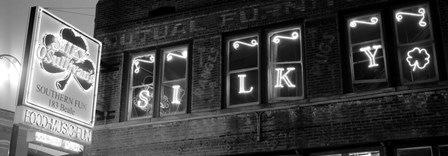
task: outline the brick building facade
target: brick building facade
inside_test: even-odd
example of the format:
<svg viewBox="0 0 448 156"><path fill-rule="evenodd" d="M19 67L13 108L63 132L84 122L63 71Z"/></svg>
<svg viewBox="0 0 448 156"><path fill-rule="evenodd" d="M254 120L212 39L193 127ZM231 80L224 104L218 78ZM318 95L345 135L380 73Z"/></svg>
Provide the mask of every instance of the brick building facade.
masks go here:
<svg viewBox="0 0 448 156"><path fill-rule="evenodd" d="M448 155L448 85L447 80L448 54L448 15L448 0L285 0L264 1L198 0L193 1L173 0L162 1L148 0L100 0L97 6L95 37L103 43L103 49L97 111L97 121L94 129L92 145L86 147L85 155L296 155L326 155L330 154L355 156L368 155Z"/></svg>

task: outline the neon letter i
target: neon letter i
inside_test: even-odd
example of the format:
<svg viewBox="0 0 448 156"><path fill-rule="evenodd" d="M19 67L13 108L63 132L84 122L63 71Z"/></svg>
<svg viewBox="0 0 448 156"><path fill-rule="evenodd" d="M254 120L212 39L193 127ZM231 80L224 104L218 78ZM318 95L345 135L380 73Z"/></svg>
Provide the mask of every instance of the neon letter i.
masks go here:
<svg viewBox="0 0 448 156"><path fill-rule="evenodd" d="M173 91L173 101L170 103L175 104L180 104L180 102L178 98L178 96L180 85L174 85L173 87L172 85Z"/></svg>

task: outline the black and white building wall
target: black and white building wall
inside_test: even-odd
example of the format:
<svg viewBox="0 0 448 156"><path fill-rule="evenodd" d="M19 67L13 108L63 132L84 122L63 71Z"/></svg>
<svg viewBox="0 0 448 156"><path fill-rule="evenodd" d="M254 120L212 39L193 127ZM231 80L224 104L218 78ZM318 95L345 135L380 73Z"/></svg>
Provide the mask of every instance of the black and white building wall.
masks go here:
<svg viewBox="0 0 448 156"><path fill-rule="evenodd" d="M91 145L86 148L84 155L240 155L381 156L448 156L448 83L447 79L448 51L448 1L442 0L253 0L196 0L192 1L176 0L157 1L153 0L101 0L97 5L95 37L103 43L103 47L96 119Z"/></svg>

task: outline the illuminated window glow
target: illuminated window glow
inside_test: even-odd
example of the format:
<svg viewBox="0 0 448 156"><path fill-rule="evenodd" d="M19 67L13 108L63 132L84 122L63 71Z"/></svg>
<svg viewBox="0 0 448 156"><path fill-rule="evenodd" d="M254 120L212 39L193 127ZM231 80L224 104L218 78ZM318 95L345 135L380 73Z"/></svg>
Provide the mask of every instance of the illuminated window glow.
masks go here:
<svg viewBox="0 0 448 156"><path fill-rule="evenodd" d="M180 101L178 96L179 92L180 85L174 85L173 87L172 85L173 91L173 99L171 103L174 104L180 104Z"/></svg>
<svg viewBox="0 0 448 156"><path fill-rule="evenodd" d="M403 19L403 15L412 16L421 17L420 22L419 20L419 25L422 27L424 27L428 24L424 21L423 21L425 17L425 9L423 8L419 8L418 11L418 13L414 13L402 12L397 12L395 16L397 21L399 22Z"/></svg>
<svg viewBox="0 0 448 156"><path fill-rule="evenodd" d="M277 79L276 83L275 88L283 88L282 81L284 81L289 88L293 88L296 87L294 84L293 85L287 75L292 71L296 69L293 67L288 67L286 73L282 74L284 70L284 68L278 68L274 69L277 71Z"/></svg>
<svg viewBox="0 0 448 156"><path fill-rule="evenodd" d="M240 84L239 88L239 92L240 94L251 93L253 91L253 87L251 86L249 90L245 90L244 88L245 84L245 80L246 74L240 74L238 75Z"/></svg>
<svg viewBox="0 0 448 156"><path fill-rule="evenodd" d="M293 32L291 35L291 37L287 36L281 36L279 35L274 37L272 41L273 41L273 42L278 44L280 42L280 38L285 39L291 40L295 40L298 39L299 35L298 32Z"/></svg>
<svg viewBox="0 0 448 156"><path fill-rule="evenodd" d="M235 41L233 44L234 49L238 49L240 43L241 44L251 47L254 47L258 45L258 42L255 40L251 40L251 43L247 43L239 41Z"/></svg>
<svg viewBox="0 0 448 156"><path fill-rule="evenodd" d="M413 67L413 71L414 71L418 68L419 69L424 69L430 62L430 55L427 51L427 50L423 48L421 49L417 47L416 47L411 50L407 52L407 56L406 61L408 62L409 66ZM413 58L413 53L417 53L421 55L424 55L424 63L420 63L419 60ZM419 65L422 64L424 65ZM423 54L422 53L423 51Z"/></svg>
<svg viewBox="0 0 448 156"><path fill-rule="evenodd" d="M375 57L377 53L379 48L381 48L381 45L373 45L372 48L369 46L361 48L360 47L360 51L364 52L369 58L369 61L370 63L368 67L370 68L373 67L377 67L378 65L375 61ZM371 50L373 48L374 50L373 55L371 51Z"/></svg>
<svg viewBox="0 0 448 156"><path fill-rule="evenodd" d="M365 21L355 20L351 21L349 25L351 26L349 27L355 28L357 25L357 23L365 24L370 25L374 25L378 23L378 19L377 17L373 17L369 20L371 21Z"/></svg>
<svg viewBox="0 0 448 156"><path fill-rule="evenodd" d="M176 54L172 52L172 53L167 54L167 55L166 58L167 56L167 61L171 61L173 58L173 56L180 58L187 58L187 51L182 51L182 55Z"/></svg>

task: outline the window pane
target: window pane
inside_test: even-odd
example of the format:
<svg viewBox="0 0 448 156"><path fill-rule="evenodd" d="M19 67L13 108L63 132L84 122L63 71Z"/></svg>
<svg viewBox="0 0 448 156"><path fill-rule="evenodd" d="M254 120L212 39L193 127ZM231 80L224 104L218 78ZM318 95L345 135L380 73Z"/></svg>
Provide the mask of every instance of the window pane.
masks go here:
<svg viewBox="0 0 448 156"><path fill-rule="evenodd" d="M381 19L379 15L380 14L371 14L373 15L369 15L358 17L352 18L348 20L350 39L351 44L353 44L374 40L381 39Z"/></svg>
<svg viewBox="0 0 448 156"><path fill-rule="evenodd" d="M160 113L161 115L174 114L184 113L186 112L187 100L187 93L186 84L185 80L183 81L179 81L167 83L163 83L162 86L162 93L160 101Z"/></svg>
<svg viewBox="0 0 448 156"><path fill-rule="evenodd" d="M230 88L229 92L230 100L230 105L235 105L249 103L258 102L259 97L258 92L259 87L258 86L258 70L253 70L249 71L230 74Z"/></svg>
<svg viewBox="0 0 448 156"><path fill-rule="evenodd" d="M432 156L432 154L431 147L419 147L415 148L411 148L401 149L397 149L398 156Z"/></svg>
<svg viewBox="0 0 448 156"><path fill-rule="evenodd" d="M429 13L426 5L416 6L407 8L399 9L395 11L395 19L396 23L397 37L399 44L407 43L411 43L424 40L431 39L431 33L429 16L427 14Z"/></svg>
<svg viewBox="0 0 448 156"><path fill-rule="evenodd" d="M347 19L347 25L349 35L350 59L351 65L350 63L353 87L353 91L366 91L380 88L387 87L387 67L384 43L383 43L381 14L375 13Z"/></svg>
<svg viewBox="0 0 448 156"><path fill-rule="evenodd" d="M439 146L439 150L440 156L448 156L448 145L441 145L443 146Z"/></svg>
<svg viewBox="0 0 448 156"><path fill-rule="evenodd" d="M431 45L417 45L415 46L411 46L400 49L401 57L401 64L402 68L403 80L406 83L422 81L429 81L437 79L437 73L434 54L434 47Z"/></svg>
<svg viewBox="0 0 448 156"><path fill-rule="evenodd" d="M154 100L153 98L154 92L153 88L154 84L155 57L154 51L149 53L145 53L144 55L140 55L133 57L132 62L131 75L132 73L131 80L132 85L130 88L130 99L129 103L130 115L131 118L142 117L146 116L151 117L153 112L153 108Z"/></svg>
<svg viewBox="0 0 448 156"><path fill-rule="evenodd" d="M249 68L258 67L258 38L257 36L254 36L250 37L242 38L228 41L229 59L229 70L235 70Z"/></svg>
<svg viewBox="0 0 448 156"><path fill-rule="evenodd" d="M132 86L137 86L147 84L152 84L154 81L154 71L155 57L154 52L148 53L150 54L135 57L133 60L132 69Z"/></svg>
<svg viewBox="0 0 448 156"><path fill-rule="evenodd" d="M273 86L272 88L273 96L276 97L301 97L303 96L302 71L302 66L299 62L294 64L281 64L275 65L274 70L271 75L272 77L272 82L271 86Z"/></svg>
<svg viewBox="0 0 448 156"><path fill-rule="evenodd" d="M154 92L152 84L150 85L146 85L141 87L133 88L132 90L131 107L131 118L148 116L151 117L153 112L153 106L154 100L153 96Z"/></svg>
<svg viewBox="0 0 448 156"><path fill-rule="evenodd" d="M164 67L163 80L165 81L169 81L182 79L186 78L187 66L187 57L188 53L187 51L187 47L181 47L183 48L164 49Z"/></svg>
<svg viewBox="0 0 448 156"><path fill-rule="evenodd" d="M416 6L408 7L395 10L395 23L397 34L398 49L397 50L400 58L401 78L404 84L415 83L419 83L438 80L437 62L436 52L434 46L434 42L432 34L430 16L428 15L429 11L427 5L418 5Z"/></svg>
<svg viewBox="0 0 448 156"><path fill-rule="evenodd" d="M272 59L275 62L286 62L297 61L301 61L301 49L300 32L299 28L294 30L290 30L273 33L270 36L270 47Z"/></svg>
<svg viewBox="0 0 448 156"><path fill-rule="evenodd" d="M299 27L276 31L269 33L269 38L270 62L270 86L269 86L272 99L273 98L286 97L303 97L303 80L301 45L301 32Z"/></svg>
<svg viewBox="0 0 448 156"><path fill-rule="evenodd" d="M187 46L181 46L183 47L178 47L163 49L164 54L163 79L161 88L160 105L160 115L177 114L182 113L186 113L187 101L187 64L188 52Z"/></svg>

